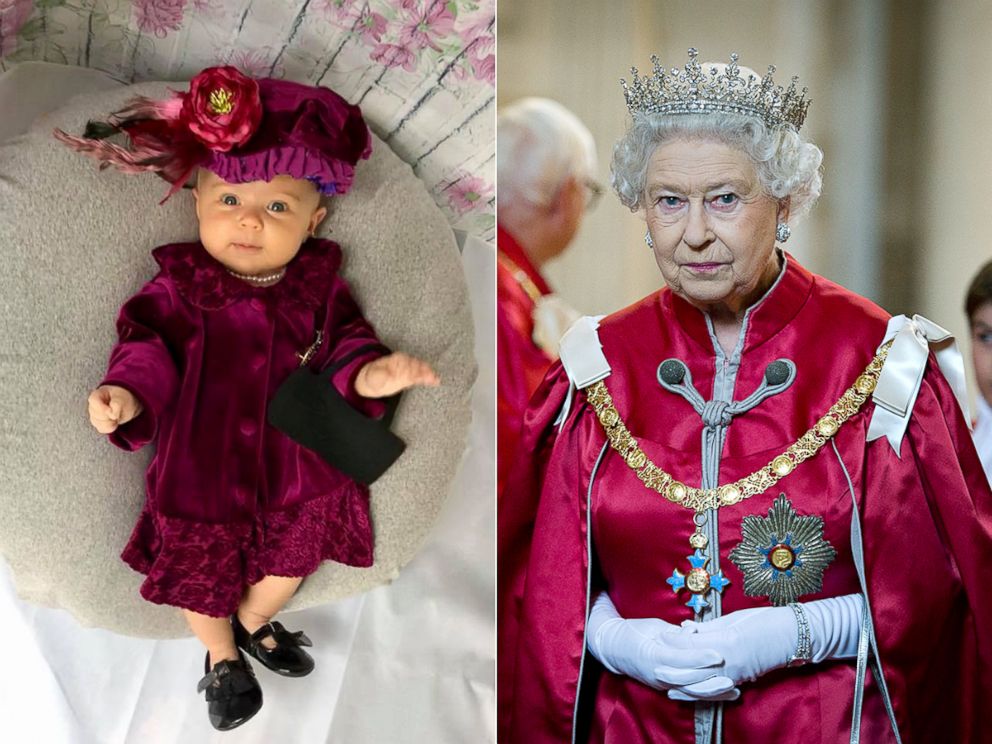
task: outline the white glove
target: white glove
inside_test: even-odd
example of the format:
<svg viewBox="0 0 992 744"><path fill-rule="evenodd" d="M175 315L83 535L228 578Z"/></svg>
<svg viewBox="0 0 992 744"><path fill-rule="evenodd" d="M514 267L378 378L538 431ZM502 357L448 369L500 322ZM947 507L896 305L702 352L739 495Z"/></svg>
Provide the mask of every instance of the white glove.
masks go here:
<svg viewBox="0 0 992 744"><path fill-rule="evenodd" d="M718 671L738 684L756 679L769 671L785 666L797 652L799 629L794 611L788 607L763 607L736 611L715 620L702 623L687 620L682 624L683 634L669 638L669 643L689 651L713 650L724 658L724 666ZM827 659L852 658L856 656L864 604L860 593L801 604L809 622L812 647L812 663L818 663ZM714 699L707 688L700 688L699 695L692 684L670 691L668 697L679 700Z"/></svg>
<svg viewBox="0 0 992 744"><path fill-rule="evenodd" d="M694 694L700 699L713 699L734 689L733 680L721 675L722 656L716 651L704 648L694 649L680 648L668 644L669 639L685 634L679 627L655 618L623 619L619 615L605 590L597 598L591 610L587 627L587 643L590 653L611 672L628 676L657 690L668 690L686 685L693 685Z"/></svg>
<svg viewBox="0 0 992 744"><path fill-rule="evenodd" d="M810 625L813 654L811 662L816 663L830 659L845 659L857 657L859 639L864 608L864 597L860 594L851 594L802 604Z"/></svg>

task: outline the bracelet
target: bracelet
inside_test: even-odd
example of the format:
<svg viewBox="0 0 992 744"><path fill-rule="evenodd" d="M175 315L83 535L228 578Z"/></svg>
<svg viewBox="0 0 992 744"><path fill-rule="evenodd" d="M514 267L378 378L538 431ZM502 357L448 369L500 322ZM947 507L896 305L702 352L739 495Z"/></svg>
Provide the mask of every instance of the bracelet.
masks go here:
<svg viewBox="0 0 992 744"><path fill-rule="evenodd" d="M804 665L811 661L813 652L810 628L809 622L802 604L796 603L789 603L788 607L792 609L796 619L798 628L798 636L797 645L795 653L787 662L787 666L791 667Z"/></svg>

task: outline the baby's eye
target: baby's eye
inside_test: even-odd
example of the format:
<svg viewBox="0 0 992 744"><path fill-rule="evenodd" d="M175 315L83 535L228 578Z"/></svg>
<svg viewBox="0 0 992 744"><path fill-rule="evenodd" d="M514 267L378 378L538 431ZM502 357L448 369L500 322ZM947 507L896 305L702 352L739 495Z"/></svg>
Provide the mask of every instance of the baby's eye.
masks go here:
<svg viewBox="0 0 992 744"><path fill-rule="evenodd" d="M269 204L269 208L271 211L278 212L285 212L288 208L286 203L279 201L275 201Z"/></svg>
<svg viewBox="0 0 992 744"><path fill-rule="evenodd" d="M226 194L221 197L222 203L229 206L234 206L239 203L237 197L231 194Z"/></svg>

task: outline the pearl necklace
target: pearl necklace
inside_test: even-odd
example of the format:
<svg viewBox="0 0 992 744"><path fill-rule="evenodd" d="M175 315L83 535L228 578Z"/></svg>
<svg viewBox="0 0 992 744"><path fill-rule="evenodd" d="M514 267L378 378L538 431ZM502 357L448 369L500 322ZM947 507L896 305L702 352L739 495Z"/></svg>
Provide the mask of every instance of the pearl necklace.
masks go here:
<svg viewBox="0 0 992 744"><path fill-rule="evenodd" d="M285 266L283 268L274 273L267 276L257 276L241 274L230 269L227 269L228 273L237 278L252 284L263 284L274 281L283 277L286 271Z"/></svg>

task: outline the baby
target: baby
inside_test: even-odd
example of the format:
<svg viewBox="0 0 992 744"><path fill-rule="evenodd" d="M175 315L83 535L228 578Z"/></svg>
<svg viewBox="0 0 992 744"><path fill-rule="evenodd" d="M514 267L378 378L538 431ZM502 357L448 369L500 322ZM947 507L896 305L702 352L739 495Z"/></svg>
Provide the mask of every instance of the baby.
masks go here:
<svg viewBox="0 0 992 744"><path fill-rule="evenodd" d="M314 667L307 637L271 621L306 577L327 558L360 567L372 564L372 539L367 489L265 422L267 404L281 384L305 360L312 370L333 370L328 382L353 406L371 416L382 412L380 399L416 385L439 385L439 378L424 361L383 348L338 274L342 254L336 243L312 237L328 211L321 204L321 194L341 194L350 186L357 159L369 156L371 138L358 110L329 90L271 79L251 80L232 68L209 68L191 80L190 90L162 103L139 98L105 124L90 122L83 138L55 132L61 141L129 172L153 169L179 188L192 174L200 241L160 246L153 253L161 271L122 307L106 377L88 399L90 423L123 449L134 450L154 440L158 445L146 476L147 501L121 558L147 577L140 589L144 599L181 608L191 628L208 650L199 691L206 690L209 719L216 729L229 730L250 719L262 705L261 689L242 650L284 676L306 676ZM105 141L118 130L129 134L130 150Z"/></svg>

